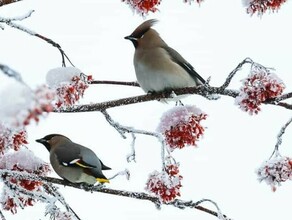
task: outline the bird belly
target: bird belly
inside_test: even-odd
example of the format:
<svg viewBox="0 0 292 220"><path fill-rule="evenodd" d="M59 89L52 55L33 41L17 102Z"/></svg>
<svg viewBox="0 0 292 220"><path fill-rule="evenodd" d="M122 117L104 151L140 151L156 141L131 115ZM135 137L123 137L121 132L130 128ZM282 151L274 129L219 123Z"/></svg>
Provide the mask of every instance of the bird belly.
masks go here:
<svg viewBox="0 0 292 220"><path fill-rule="evenodd" d="M159 60L154 63L154 66L148 66L140 62L135 64L135 69L137 80L141 87L145 92L158 91L162 91L166 89L172 89L179 88L196 86L196 82L193 79L184 69L174 62L170 62L170 65L159 63Z"/></svg>
<svg viewBox="0 0 292 220"><path fill-rule="evenodd" d="M68 167L60 165L59 169L59 172L56 171L57 174L63 178L73 183L86 183L92 185L96 183L96 178L85 173L84 174L83 168L75 167Z"/></svg>

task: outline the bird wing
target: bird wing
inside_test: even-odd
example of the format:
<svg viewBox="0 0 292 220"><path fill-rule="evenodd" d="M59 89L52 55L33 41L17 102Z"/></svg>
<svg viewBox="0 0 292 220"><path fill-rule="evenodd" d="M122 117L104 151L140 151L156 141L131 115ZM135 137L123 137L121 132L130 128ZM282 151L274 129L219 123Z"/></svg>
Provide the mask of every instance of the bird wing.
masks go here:
<svg viewBox="0 0 292 220"><path fill-rule="evenodd" d="M61 147L59 147L55 149L55 153L57 156L59 163L65 166L78 166L84 168L96 168L96 165L94 165L94 161L86 160L87 157L82 156L80 148L79 149L78 144L76 144L73 146L72 147L72 142L69 147L67 144L65 144ZM87 153L91 153L95 154L90 150L88 148L89 152ZM68 150L68 149L70 149L69 153ZM85 148L82 146L81 146L81 147Z"/></svg>
<svg viewBox="0 0 292 220"><path fill-rule="evenodd" d="M182 67L185 71L189 73L192 78L197 82L198 82L198 78L202 84L205 84L206 81L195 71L194 67L183 58L177 51L172 48L167 46L163 46L162 48L166 50L170 56L173 61Z"/></svg>

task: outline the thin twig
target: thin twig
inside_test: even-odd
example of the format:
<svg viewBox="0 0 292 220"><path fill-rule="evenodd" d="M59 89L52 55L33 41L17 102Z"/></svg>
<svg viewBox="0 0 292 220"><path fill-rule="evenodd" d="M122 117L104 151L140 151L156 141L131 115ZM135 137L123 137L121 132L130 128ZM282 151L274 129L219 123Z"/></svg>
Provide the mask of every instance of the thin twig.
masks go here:
<svg viewBox="0 0 292 220"><path fill-rule="evenodd" d="M5 216L4 215L0 209L0 216L1 220L6 220Z"/></svg>
<svg viewBox="0 0 292 220"><path fill-rule="evenodd" d="M67 211L71 212L78 220L82 220L81 219L77 214L65 200L65 198L60 194L62 193L58 192L57 188L52 185L51 183L48 183L43 185L43 187L46 189L47 193L53 195L62 205L66 207Z"/></svg>
<svg viewBox="0 0 292 220"><path fill-rule="evenodd" d="M62 66L66 66L65 59L67 59L72 66L74 66L70 59L69 58L59 44L50 39L27 28L22 25L16 23L13 21L19 20L17 21L22 20L27 18L30 17L33 12L34 11L29 11L28 13L22 16L17 17L13 18L6 18L0 17L0 22L5 23L9 26L13 28L17 29L28 34L32 36L38 37L38 38L43 40L52 45L52 46L57 48L61 54L62 60Z"/></svg>
<svg viewBox="0 0 292 220"><path fill-rule="evenodd" d="M136 82L135 81L131 82L114 81L107 80L94 80L89 82L91 83L89 84L102 84L109 85L107 84L112 85L118 85L129 86L140 87L140 85Z"/></svg>
<svg viewBox="0 0 292 220"><path fill-rule="evenodd" d="M279 134L277 136L277 142L276 142L274 150L270 158L271 159L274 155L275 157L279 156L279 148L282 143L282 137L284 134L287 128L290 124L292 121L292 116L284 125L280 130Z"/></svg>
<svg viewBox="0 0 292 220"><path fill-rule="evenodd" d="M165 141L163 137L160 133L147 131L143 130L136 129L132 127L122 125L114 121L111 116L110 116L106 110L102 110L101 112L112 127L114 127L122 136L122 137L126 138L125 133L129 133L132 134L133 141L132 144L135 144L135 142L136 136L133 134L140 134L145 135L152 136L158 139L158 140L161 144L161 150L162 168L166 167L165 166L165 148L167 151L169 155L170 153L166 145ZM135 161L135 147L132 145L132 154L127 156L127 161L131 160Z"/></svg>
<svg viewBox="0 0 292 220"><path fill-rule="evenodd" d="M248 58L245 58L242 62L238 64L236 68L229 74L226 80L222 86L220 87L222 90L226 89L229 85L232 79L235 75L242 67L244 64L249 63L253 63L252 59Z"/></svg>

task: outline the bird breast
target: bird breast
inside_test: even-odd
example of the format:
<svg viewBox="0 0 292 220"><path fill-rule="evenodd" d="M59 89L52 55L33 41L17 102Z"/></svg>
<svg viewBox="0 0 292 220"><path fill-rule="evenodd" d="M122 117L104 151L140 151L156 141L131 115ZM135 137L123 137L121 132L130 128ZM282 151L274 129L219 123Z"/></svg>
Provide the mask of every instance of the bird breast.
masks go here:
<svg viewBox="0 0 292 220"><path fill-rule="evenodd" d="M170 56L167 53L163 48L158 48L154 49L138 49L134 57L134 64L137 80L140 85L145 92L158 91L162 91L166 89L177 88L190 87L196 85L196 83L190 75L179 65L171 60Z"/></svg>

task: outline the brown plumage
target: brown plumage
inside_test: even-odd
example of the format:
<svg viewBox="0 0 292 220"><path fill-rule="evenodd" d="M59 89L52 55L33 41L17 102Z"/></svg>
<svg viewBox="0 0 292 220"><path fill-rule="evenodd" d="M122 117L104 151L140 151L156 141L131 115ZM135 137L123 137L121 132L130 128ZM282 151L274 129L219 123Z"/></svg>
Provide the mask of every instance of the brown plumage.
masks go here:
<svg viewBox="0 0 292 220"><path fill-rule="evenodd" d="M151 27L158 21L154 19L151 19L144 22L135 29L130 35L124 38L131 41L135 47L134 64L137 80L142 88L145 92L162 91L168 89L196 86L204 84L205 80L195 71L192 65L188 62L175 50L167 45L159 35L157 31Z"/></svg>

